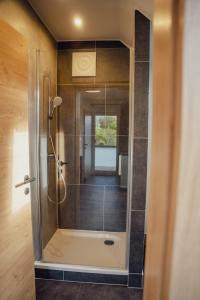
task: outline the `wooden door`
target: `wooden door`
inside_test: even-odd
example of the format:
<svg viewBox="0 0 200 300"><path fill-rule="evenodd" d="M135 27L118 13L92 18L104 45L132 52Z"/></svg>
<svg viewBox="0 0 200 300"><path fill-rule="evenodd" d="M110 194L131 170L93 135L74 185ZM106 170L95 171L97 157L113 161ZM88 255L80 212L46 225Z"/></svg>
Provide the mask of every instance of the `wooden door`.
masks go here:
<svg viewBox="0 0 200 300"><path fill-rule="evenodd" d="M200 10L200 1L196 0L187 1L181 0L155 0L153 30L154 35L153 76L153 131L150 188L150 200L148 216L147 249L145 267L144 300L195 300L200 299L200 286L199 282L200 264L200 144L200 100L199 96L200 68L199 50L200 46L200 36L199 32L200 24L199 14Z"/></svg>
<svg viewBox="0 0 200 300"><path fill-rule="evenodd" d="M10 26L0 20L0 296L1 300L11 299L12 300L35 299L33 253L30 202L30 194L25 195L24 189L29 187L29 184L16 188L15 185L23 181L25 175L29 175L29 159L28 136L28 67L27 48L26 43L21 34L16 31Z"/></svg>

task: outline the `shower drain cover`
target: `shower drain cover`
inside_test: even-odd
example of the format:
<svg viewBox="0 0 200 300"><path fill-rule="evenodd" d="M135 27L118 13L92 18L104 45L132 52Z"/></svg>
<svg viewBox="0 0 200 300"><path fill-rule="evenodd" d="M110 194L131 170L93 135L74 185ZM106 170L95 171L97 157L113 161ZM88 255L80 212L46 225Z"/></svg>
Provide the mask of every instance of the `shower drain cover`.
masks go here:
<svg viewBox="0 0 200 300"><path fill-rule="evenodd" d="M104 243L105 245L110 246L114 245L114 241L112 240L105 240Z"/></svg>

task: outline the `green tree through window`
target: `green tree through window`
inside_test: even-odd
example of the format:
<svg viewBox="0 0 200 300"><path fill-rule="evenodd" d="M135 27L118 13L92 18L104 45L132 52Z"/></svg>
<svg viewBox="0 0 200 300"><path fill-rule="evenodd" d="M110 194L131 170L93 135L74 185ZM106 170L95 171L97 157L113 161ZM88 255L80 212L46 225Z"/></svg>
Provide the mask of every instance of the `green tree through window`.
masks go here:
<svg viewBox="0 0 200 300"><path fill-rule="evenodd" d="M96 116L95 119L95 134L96 146L105 146L116 147L117 145L117 138L116 140L117 132L117 116Z"/></svg>

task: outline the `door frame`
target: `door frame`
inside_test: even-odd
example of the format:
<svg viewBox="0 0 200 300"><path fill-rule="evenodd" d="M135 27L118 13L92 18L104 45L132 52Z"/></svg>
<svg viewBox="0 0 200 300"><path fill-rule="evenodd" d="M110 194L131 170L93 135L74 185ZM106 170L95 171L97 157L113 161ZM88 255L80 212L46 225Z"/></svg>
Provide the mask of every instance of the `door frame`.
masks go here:
<svg viewBox="0 0 200 300"><path fill-rule="evenodd" d="M84 169L83 175L84 181L88 179L87 178L85 170L85 166L86 152L86 146L87 148L88 144L86 144L86 133L85 135L86 128L85 124L86 120L86 117L90 117L91 119L91 135L90 133L91 139L91 161L90 176L92 175L93 171L93 152L92 154L93 150L92 151L93 147L93 137L92 133L93 116L88 114L87 112L84 112L84 128L83 145L83 164L84 166L83 171Z"/></svg>
<svg viewBox="0 0 200 300"><path fill-rule="evenodd" d="M172 250L174 234L175 216L177 201L176 195L178 182L178 175L180 144L181 83L182 51L183 23L182 24L184 11L183 7L184 1L180 0L175 1L171 0L154 0L154 7L153 30L153 96L152 137L149 185L149 200L147 234L147 243L144 284L144 300L165 300L169 299L169 291L172 256Z"/></svg>

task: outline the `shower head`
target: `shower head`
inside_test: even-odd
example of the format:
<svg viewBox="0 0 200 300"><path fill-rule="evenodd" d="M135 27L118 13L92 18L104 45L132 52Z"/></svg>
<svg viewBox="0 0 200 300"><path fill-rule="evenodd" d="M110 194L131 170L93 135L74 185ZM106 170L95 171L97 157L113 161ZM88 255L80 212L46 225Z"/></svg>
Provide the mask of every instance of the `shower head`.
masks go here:
<svg viewBox="0 0 200 300"><path fill-rule="evenodd" d="M62 103L62 98L58 96L54 97L52 100L52 104L55 109L56 107L61 105Z"/></svg>
<svg viewBox="0 0 200 300"><path fill-rule="evenodd" d="M62 99L61 97L57 96L53 98L52 98L50 102L49 117L49 119L52 119L53 117L54 112L55 108L61 105L63 100Z"/></svg>

